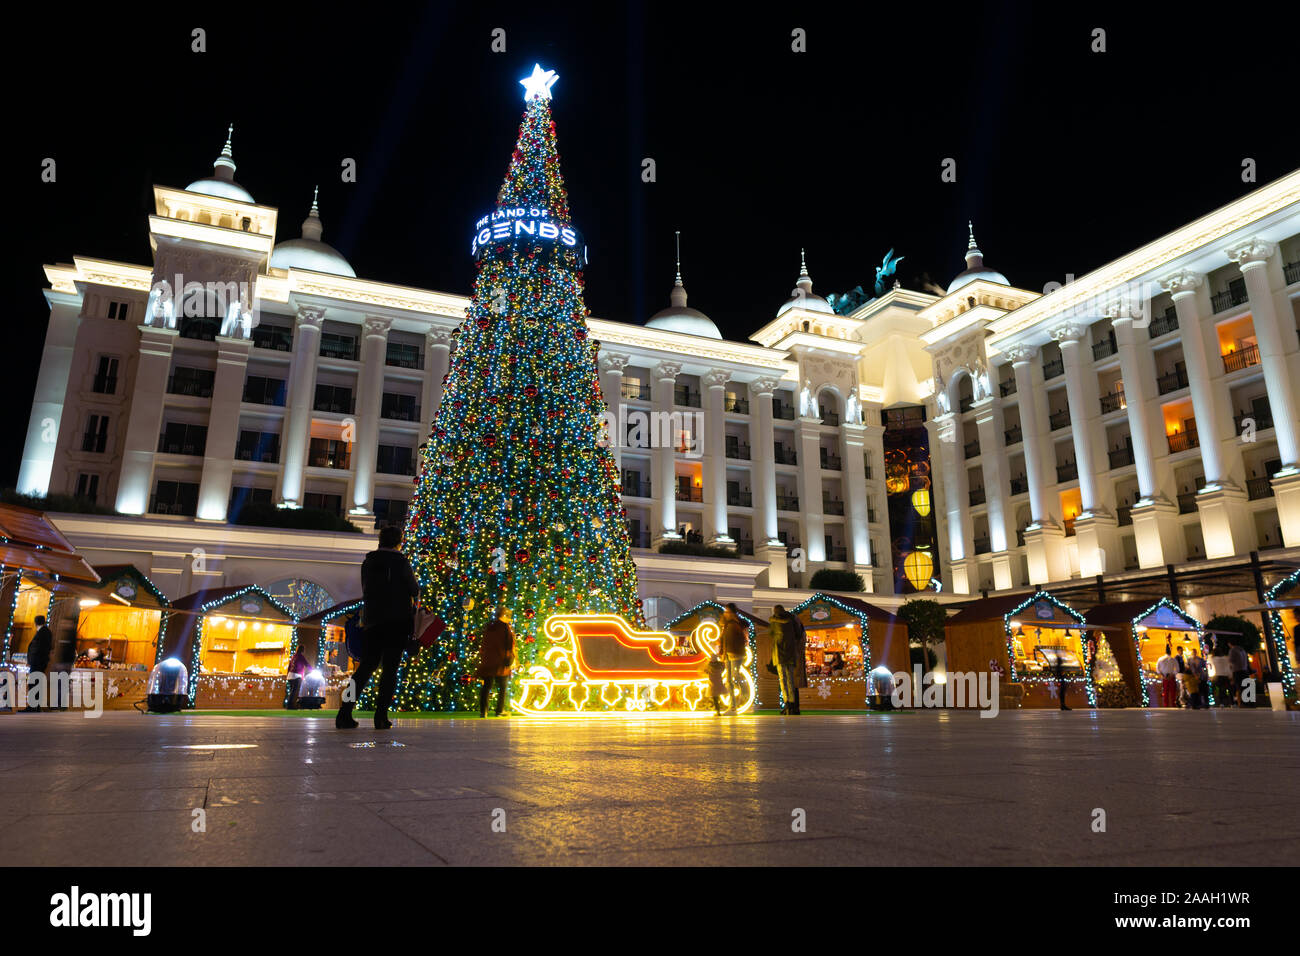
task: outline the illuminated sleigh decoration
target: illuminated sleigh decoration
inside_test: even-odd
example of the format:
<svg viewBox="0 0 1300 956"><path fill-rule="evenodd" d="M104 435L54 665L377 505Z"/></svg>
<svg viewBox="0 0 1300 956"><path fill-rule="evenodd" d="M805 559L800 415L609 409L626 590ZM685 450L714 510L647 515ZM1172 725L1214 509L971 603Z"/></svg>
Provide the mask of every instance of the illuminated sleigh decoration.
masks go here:
<svg viewBox="0 0 1300 956"><path fill-rule="evenodd" d="M511 702L512 710L528 716L688 716L712 711L707 665L720 640L719 624L707 620L698 625L688 639L689 654L674 653L677 637L664 631L637 631L617 615L558 615L549 618L542 629L552 644L516 683L517 695ZM747 648L744 663L733 667L738 687L737 712L749 711L754 705L755 689L749 672L751 651ZM730 694L721 697L722 708L730 707Z"/></svg>

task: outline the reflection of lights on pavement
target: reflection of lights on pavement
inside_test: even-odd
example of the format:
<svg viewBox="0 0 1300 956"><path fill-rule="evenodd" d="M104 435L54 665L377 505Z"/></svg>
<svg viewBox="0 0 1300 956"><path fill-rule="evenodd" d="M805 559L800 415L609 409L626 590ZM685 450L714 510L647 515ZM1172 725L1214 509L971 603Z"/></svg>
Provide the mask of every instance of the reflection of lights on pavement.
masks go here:
<svg viewBox="0 0 1300 956"><path fill-rule="evenodd" d="M251 749L256 749L259 745L253 744L196 744L192 745L164 745L162 749L195 750L203 751L218 750Z"/></svg>

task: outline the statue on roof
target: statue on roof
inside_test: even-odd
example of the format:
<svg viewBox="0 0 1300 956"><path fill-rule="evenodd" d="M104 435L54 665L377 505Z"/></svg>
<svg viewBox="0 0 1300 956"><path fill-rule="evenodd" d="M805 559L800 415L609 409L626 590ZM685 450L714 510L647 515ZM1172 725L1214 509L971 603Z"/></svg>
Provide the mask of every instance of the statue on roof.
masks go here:
<svg viewBox="0 0 1300 956"><path fill-rule="evenodd" d="M893 258L894 251L891 247L880 266L876 268L876 275L874 288L876 296L883 295L885 290L885 280L894 274L898 264L904 257Z"/></svg>

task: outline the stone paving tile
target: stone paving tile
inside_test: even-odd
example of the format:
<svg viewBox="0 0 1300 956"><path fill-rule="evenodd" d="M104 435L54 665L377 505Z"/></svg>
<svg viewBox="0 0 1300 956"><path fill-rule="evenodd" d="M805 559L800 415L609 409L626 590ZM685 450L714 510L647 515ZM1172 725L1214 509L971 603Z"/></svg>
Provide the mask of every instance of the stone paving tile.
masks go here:
<svg viewBox="0 0 1300 956"><path fill-rule="evenodd" d="M404 720L391 732L336 733L327 719L107 715L96 722L58 713L0 720L0 862L253 865L499 863L721 865L745 864L1142 864L1294 862L1300 832L1288 813L1300 784L1300 715L1253 712L1210 714L1009 712L989 721L972 714L923 714L648 722L532 723L520 720ZM207 801L208 833L191 834L189 808ZM1091 808L1108 810L1108 833L1091 833ZM806 811L807 833L793 833L790 813L796 807ZM506 810L507 833L491 832L492 811ZM255 742L255 749L170 749ZM1222 820L1231 808L1231 839Z"/></svg>

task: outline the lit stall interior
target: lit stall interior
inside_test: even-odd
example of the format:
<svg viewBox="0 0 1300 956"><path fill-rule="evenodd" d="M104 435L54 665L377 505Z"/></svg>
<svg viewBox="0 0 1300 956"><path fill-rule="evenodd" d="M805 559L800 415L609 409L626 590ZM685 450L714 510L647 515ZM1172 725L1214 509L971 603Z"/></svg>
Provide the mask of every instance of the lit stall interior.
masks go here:
<svg viewBox="0 0 1300 956"><path fill-rule="evenodd" d="M788 610L803 623L807 637L802 672L798 677L801 709L864 709L867 705L867 697L876 695L876 688L867 686L868 671L881 665L891 672L908 670L908 651L905 626L890 612L854 598L818 593Z"/></svg>
<svg viewBox="0 0 1300 956"><path fill-rule="evenodd" d="M102 583L94 588L83 588L80 596L76 635L76 667L147 672L156 662L159 639L164 627L164 617L169 606L167 598L134 567L123 565L96 568Z"/></svg>
<svg viewBox="0 0 1300 956"><path fill-rule="evenodd" d="M1290 574L1267 592L1264 598L1275 607L1268 612L1274 632L1274 639L1279 644L1285 644L1284 654L1289 667L1292 686L1294 692L1296 675L1300 673L1300 661L1296 644L1300 636L1300 569Z"/></svg>
<svg viewBox="0 0 1300 956"><path fill-rule="evenodd" d="M355 622L359 627L363 604L362 600L353 600L334 605L301 619L298 629L299 645L313 668L321 672L326 709L336 708L341 701L341 691L349 676L360 662L349 656L346 640L346 629L350 622Z"/></svg>
<svg viewBox="0 0 1300 956"><path fill-rule="evenodd" d="M273 676L285 673L289 660L293 629L291 624L218 614L206 616L202 630L202 649L200 653L200 674L248 674L260 676Z"/></svg>
<svg viewBox="0 0 1300 956"><path fill-rule="evenodd" d="M1166 598L1158 601L1143 599L1098 605L1087 612L1086 620L1099 644L1098 661L1092 676L1103 706L1158 706L1161 699L1161 681L1156 672L1156 664L1168 645L1175 654L1181 646L1189 659L1194 648L1207 656L1210 646L1199 638L1200 623ZM1119 679L1129 691L1124 700L1111 685ZM1118 670L1118 678L1110 672Z"/></svg>

